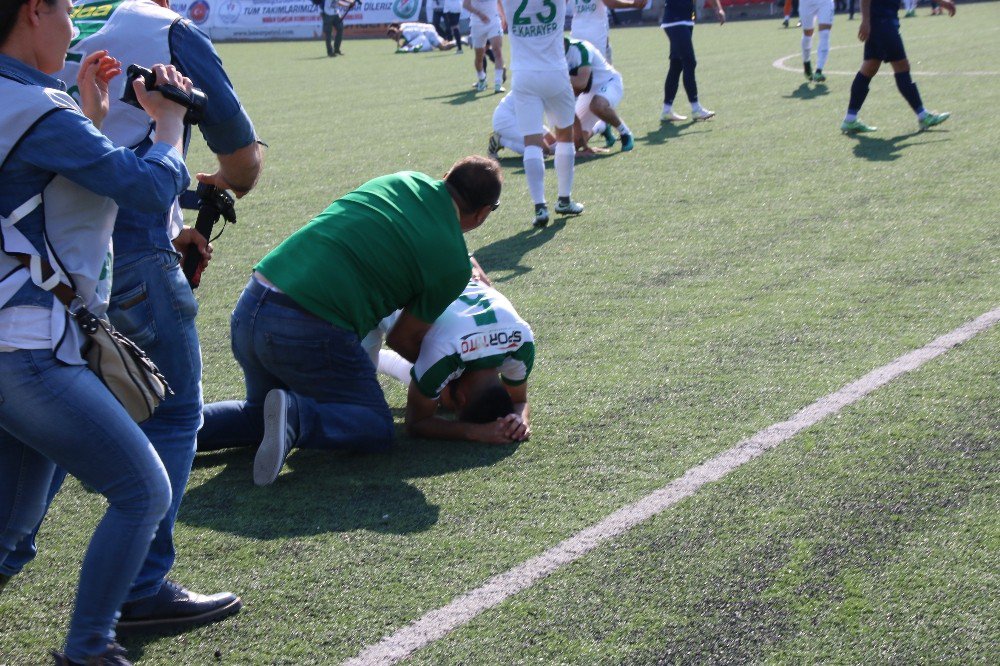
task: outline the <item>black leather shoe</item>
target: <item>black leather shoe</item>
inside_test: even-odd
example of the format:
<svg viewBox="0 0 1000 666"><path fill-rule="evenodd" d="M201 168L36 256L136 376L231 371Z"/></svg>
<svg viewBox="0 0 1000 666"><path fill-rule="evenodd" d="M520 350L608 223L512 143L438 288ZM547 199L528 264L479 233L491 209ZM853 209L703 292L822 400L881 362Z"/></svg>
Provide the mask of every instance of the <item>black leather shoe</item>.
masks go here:
<svg viewBox="0 0 1000 666"><path fill-rule="evenodd" d="M240 598L229 592L220 593L209 596L194 593L167 579L155 596L123 604L117 628L121 632L154 631L169 629L184 625L200 625L216 621L238 612L242 606Z"/></svg>

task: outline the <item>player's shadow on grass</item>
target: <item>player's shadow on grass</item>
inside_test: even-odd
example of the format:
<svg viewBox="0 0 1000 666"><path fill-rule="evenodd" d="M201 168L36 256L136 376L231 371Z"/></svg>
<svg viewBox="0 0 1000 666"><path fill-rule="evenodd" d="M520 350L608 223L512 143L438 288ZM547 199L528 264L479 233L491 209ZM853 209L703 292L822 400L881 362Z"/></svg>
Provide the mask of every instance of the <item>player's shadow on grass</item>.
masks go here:
<svg viewBox="0 0 1000 666"><path fill-rule="evenodd" d="M662 122L657 129L649 132L644 137L636 137L638 141L641 141L651 145L663 144L669 140L684 137L682 136L712 131L710 128L700 129L693 128L706 126L708 121L698 122L689 120L685 122Z"/></svg>
<svg viewBox="0 0 1000 666"><path fill-rule="evenodd" d="M558 232L564 228L569 217L557 217L547 226L540 229L529 227L514 235L479 248L475 253L476 258L490 276L493 283L502 283L532 271L534 267L522 264L525 255L552 239ZM525 207L525 220L529 219L530 208Z"/></svg>
<svg viewBox="0 0 1000 666"><path fill-rule="evenodd" d="M904 143L909 139L922 134L919 130L905 134L899 135L889 138L884 138L861 134L852 136L856 141L853 151L855 156L872 161L894 161L900 158L904 149L919 145L948 140L944 138L927 140L913 143Z"/></svg>
<svg viewBox="0 0 1000 666"><path fill-rule="evenodd" d="M516 452L518 445L494 446L482 444L413 440L401 435L393 452L385 455L356 455L314 450L293 450L282 474L272 485L260 488L253 485L252 472L255 449L233 449L203 454L196 457L195 468L222 466L221 470L204 483L188 488L179 520L186 524L263 540L336 532L363 530L393 534L406 534L424 531L437 523L440 507L428 502L424 494L406 480L442 475L462 470L493 465Z"/></svg>
<svg viewBox="0 0 1000 666"><path fill-rule="evenodd" d="M425 97L424 100L447 100L447 103L453 105L462 105L470 102L474 102L477 98L478 94L474 88L444 95Z"/></svg>
<svg viewBox="0 0 1000 666"><path fill-rule="evenodd" d="M809 100L818 98L829 94L829 88L824 84L818 84L814 86L804 82L791 92L791 94L783 96L786 99L790 99Z"/></svg>

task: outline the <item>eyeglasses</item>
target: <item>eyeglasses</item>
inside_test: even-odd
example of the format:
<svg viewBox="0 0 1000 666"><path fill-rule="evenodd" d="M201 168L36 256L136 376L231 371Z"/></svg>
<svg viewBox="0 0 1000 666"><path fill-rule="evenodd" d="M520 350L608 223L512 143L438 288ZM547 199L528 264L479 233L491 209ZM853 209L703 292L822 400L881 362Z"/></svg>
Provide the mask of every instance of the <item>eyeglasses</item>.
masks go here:
<svg viewBox="0 0 1000 666"><path fill-rule="evenodd" d="M495 211L499 208L500 204L500 201L498 201L491 205L491 212L494 211Z"/></svg>

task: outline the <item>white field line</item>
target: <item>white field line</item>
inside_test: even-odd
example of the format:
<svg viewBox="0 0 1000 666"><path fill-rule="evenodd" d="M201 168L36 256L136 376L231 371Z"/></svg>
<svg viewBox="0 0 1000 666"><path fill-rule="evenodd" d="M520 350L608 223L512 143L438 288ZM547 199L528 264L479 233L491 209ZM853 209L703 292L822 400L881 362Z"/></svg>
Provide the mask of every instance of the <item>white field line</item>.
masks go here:
<svg viewBox="0 0 1000 666"><path fill-rule="evenodd" d="M918 77L933 76L947 76L951 77L958 76L997 76L1000 71L934 71L912 70L911 74ZM779 58L772 62L772 67L781 70L802 74L801 51ZM824 73L829 75L856 76L857 69L848 71L824 69ZM852 48L857 48L856 45L842 45L831 47L831 51L839 49ZM891 67L881 67L879 73L883 75L892 73ZM786 62L793 59L797 59L794 67ZM860 59L858 63L860 67Z"/></svg>
<svg viewBox="0 0 1000 666"><path fill-rule="evenodd" d="M838 412L877 389L989 329L1000 320L999 307L917 349L904 355L805 407L786 421L773 424L705 462L688 470L684 475L636 502L624 507L539 555L505 572L492 577L481 586L458 597L448 604L428 613L345 662L345 666L368 666L398 663L416 651L443 637L509 597L528 588L551 573L589 553L604 542L620 535L692 495L707 483L717 481L736 469L789 439L801 431Z"/></svg>

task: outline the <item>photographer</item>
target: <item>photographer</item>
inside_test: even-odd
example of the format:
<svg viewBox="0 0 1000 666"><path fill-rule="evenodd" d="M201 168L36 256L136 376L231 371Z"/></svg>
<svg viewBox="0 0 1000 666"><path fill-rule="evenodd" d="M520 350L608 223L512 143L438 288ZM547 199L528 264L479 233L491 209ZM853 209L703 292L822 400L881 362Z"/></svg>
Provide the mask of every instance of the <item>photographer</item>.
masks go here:
<svg viewBox="0 0 1000 666"><path fill-rule="evenodd" d="M322 29L328 57L342 56L341 46L343 33L343 19L356 3L358 0L323 0L320 5L322 24ZM335 37L332 36L335 31Z"/></svg>
<svg viewBox="0 0 1000 666"><path fill-rule="evenodd" d="M63 66L72 33L70 0L1 0L0 5L0 171L0 216L4 220L0 261L0 479L0 566L42 517L57 464L108 499L108 508L93 536L83 562L78 594L63 654L56 655L56 663L127 664L112 632L115 616L148 551L150 540L170 504L171 488L164 467L142 431L81 358L82 331L50 290L72 288L92 312L104 313L110 284L109 242L118 204L147 214L165 210L190 181L181 156L184 108L137 85L135 97L157 124L157 140L140 156L113 143L97 129L108 111L108 82L120 73L120 63L99 49L81 60L76 80L81 106L65 93L65 84L53 77ZM169 65L155 65L157 82L190 92L191 82ZM26 256L41 270L41 276L21 265ZM49 280L41 260L59 269ZM0 588L9 578L0 574Z"/></svg>
<svg viewBox="0 0 1000 666"><path fill-rule="evenodd" d="M238 611L242 603L236 595L226 592L210 596L193 593L166 578L174 562L173 527L193 461L197 432L202 422L201 355L195 321L198 305L180 267L180 254L186 244L195 243L206 262L209 255L206 241L190 229L180 230L167 206L151 207L127 203L119 210L114 228L114 282L108 314L114 326L143 348L166 376L174 392L141 427L165 466L173 489L173 500L154 537L148 556L129 593L118 623L119 630L155 630L212 621ZM98 31L88 30L70 46L70 56L82 56L104 48L124 63L149 67L156 62L170 62L208 96L199 128L220 164L215 174L197 174L197 180L242 195L254 187L261 168L262 152L252 125L235 94L219 58L207 36L172 11L149 0L125 0L101 14L109 5L102 0L76 5L73 12L92 21L100 15L105 25ZM122 76L116 86L104 130L116 144L131 147L138 156L151 151L153 124L145 113L118 100L125 80ZM29 539L0 571L8 575L16 573L34 553ZM64 72L70 76L79 65L70 57ZM156 123L156 135L159 139L163 129Z"/></svg>

